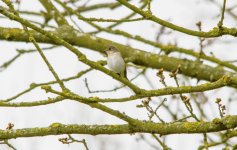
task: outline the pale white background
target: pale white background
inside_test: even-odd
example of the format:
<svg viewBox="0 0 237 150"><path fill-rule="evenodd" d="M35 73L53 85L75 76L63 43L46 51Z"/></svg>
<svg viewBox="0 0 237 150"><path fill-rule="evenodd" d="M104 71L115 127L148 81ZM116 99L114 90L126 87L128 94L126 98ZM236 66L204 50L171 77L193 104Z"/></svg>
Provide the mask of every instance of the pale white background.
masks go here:
<svg viewBox="0 0 237 150"><path fill-rule="evenodd" d="M43 106L27 108L0 108L0 128L5 129L9 121L15 124L14 128L41 127L49 126L52 122L59 122L65 124L107 124L124 123L123 121L97 110L76 102L68 101L64 101L59 103ZM169 20L173 23L190 29L197 30L196 23L202 21L204 31L210 30L218 23L219 19L220 9L214 4L201 0L178 0L153 0L152 7L152 12L160 18L165 20ZM54 79L39 55L36 53L24 55L4 71L0 73L0 99L4 99L16 94L27 88L31 82L39 83L52 80ZM74 135L75 138L80 139L85 138L90 150L126 150L135 149L139 150L146 149L154 149L147 142L141 141L136 141L139 135L100 135L96 136L84 135ZM87 67L78 61L76 57L63 47L45 53L48 59L55 69L61 78L74 75ZM33 150L49 149L68 150L85 149L81 144L64 145L58 142L58 138L65 137L65 135L51 136L31 138L21 138L9 141L19 150ZM91 89L109 89L121 85L102 73L97 71L93 71L84 76L80 79L71 81L66 84L71 90L84 96L89 96L83 81L87 77ZM216 57L225 60L231 60L236 59L236 45L235 38L228 36L219 37L220 42L204 50L206 53L213 52ZM132 34L136 34L154 40L160 26L154 23L147 21L129 23L116 27ZM203 135L173 135L167 136L167 145L174 149L197 149L203 139ZM190 48L198 51L199 47L199 41L197 37L189 36L178 32L174 32L170 35L165 36L160 40L165 43L176 43L185 48ZM16 54L15 49L24 49L33 48L32 44L26 43L0 41L0 62L1 64L12 57ZM228 88L224 88L216 92L208 92L210 104L202 109L210 113L210 118L218 117L217 108L214 102L217 97L223 97L224 104L231 93L235 97L233 89ZM139 100L134 102L107 104L113 108L121 110L134 117L141 119L147 119L146 112L142 109L137 109L135 106L141 102ZM82 14L87 17L99 17L119 19L131 11L124 7L111 11L107 9ZM133 47L148 51L153 51L158 52L159 50L138 42L117 36L102 33L97 36L112 40L119 43L132 45ZM39 88L29 94L22 96L14 101L32 101L46 98L53 95L47 94ZM39 2L35 0L22 0L21 9L35 11L43 9ZM129 95L131 94L130 90L125 88L116 92L108 94L108 93L93 94L94 96L109 97L117 97ZM89 51L83 48L79 48L83 53L87 54L88 58L95 60L105 59L105 57L92 51ZM147 74L156 88L163 87L155 76L156 70L150 70ZM0 19L0 26L7 27L20 27L20 24L8 20ZM224 25L230 27L236 27L237 22L227 15L225 16ZM151 89L142 76L133 82L144 88ZM84 31L91 31L92 28L80 21L74 18ZM165 110L161 109L159 111L160 116L166 121L170 119ZM112 0L91 0L89 4L108 2L115 2ZM147 134L145 136L149 142L160 147L158 143ZM236 114L234 103L227 108L230 114ZM128 73L129 78L133 77L137 72L135 69L129 68ZM227 7L237 3L235 0L228 0ZM0 145L1 150L9 149L6 146ZM34 18L27 16L28 19L35 20L39 20L38 18ZM134 4L138 4L139 0L133 0ZM50 46L42 43L41 47ZM233 41L227 44L222 41ZM171 86L173 81L167 81ZM173 104L169 107L176 107ZM85 4L85 0L80 1ZM158 104L160 99L156 99ZM211 107L214 111L209 111ZM104 26L109 24L100 24ZM217 1L221 4L221 0ZM1 1L0 5L4 5Z"/></svg>

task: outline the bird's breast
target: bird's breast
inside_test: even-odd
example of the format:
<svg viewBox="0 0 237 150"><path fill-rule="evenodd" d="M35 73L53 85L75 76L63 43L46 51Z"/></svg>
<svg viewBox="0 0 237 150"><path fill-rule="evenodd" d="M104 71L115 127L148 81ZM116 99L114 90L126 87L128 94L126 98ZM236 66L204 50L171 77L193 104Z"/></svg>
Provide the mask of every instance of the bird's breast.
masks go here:
<svg viewBox="0 0 237 150"><path fill-rule="evenodd" d="M120 56L122 55L112 55L108 57L107 62L108 67L113 71L117 73L120 73L124 71L125 69L125 63L122 57Z"/></svg>

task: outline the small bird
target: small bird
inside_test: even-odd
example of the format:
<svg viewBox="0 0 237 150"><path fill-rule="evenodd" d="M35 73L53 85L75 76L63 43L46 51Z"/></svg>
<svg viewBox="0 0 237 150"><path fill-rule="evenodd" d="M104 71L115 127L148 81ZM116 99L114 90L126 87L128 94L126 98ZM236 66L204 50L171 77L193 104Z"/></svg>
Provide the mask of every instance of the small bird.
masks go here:
<svg viewBox="0 0 237 150"><path fill-rule="evenodd" d="M127 80L126 69L126 65L124 60L120 52L117 48L113 46L109 46L107 50L104 51L106 52L108 57L107 58L107 64L110 69L122 77L126 78Z"/></svg>

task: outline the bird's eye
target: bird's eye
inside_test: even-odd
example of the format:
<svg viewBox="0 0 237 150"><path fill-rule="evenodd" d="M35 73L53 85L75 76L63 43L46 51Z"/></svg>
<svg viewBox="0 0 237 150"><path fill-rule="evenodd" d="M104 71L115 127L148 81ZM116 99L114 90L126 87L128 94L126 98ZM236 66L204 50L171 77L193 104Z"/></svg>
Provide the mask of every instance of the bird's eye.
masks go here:
<svg viewBox="0 0 237 150"><path fill-rule="evenodd" d="M111 46L110 48L109 46L109 50L112 50Z"/></svg>

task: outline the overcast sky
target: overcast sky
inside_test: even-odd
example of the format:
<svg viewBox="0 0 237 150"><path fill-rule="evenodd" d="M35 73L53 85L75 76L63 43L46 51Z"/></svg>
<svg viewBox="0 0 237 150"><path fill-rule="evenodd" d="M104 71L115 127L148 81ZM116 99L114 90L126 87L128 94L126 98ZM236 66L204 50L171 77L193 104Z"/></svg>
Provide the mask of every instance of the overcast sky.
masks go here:
<svg viewBox="0 0 237 150"><path fill-rule="evenodd" d="M126 123L118 119L88 106L75 102L67 101L43 106L27 108L0 108L0 127L4 130L9 122L14 123L14 128L38 127L48 126L54 122L59 122L65 124L107 124ZM204 0L153 0L152 5L152 12L158 17L189 29L197 30L196 23L202 20L203 30L207 31L215 27L219 20L220 9L217 6ZM31 53L21 57L8 68L4 71L0 73L0 99L6 99L16 94L29 87L32 82L38 83L43 82L50 81L54 79L44 63L38 53ZM147 142L141 141L137 141L139 134L135 135L101 135L97 136L75 135L73 136L78 139L86 139L90 150L109 150L154 149ZM77 58L63 47L59 47L45 53L48 59L55 69L61 78L74 75L78 72L87 68L84 64L78 62ZM58 150L76 150L84 148L82 144L78 144L64 145L58 142L58 138L67 136L60 135L58 136L52 136L32 138L21 138L10 141L18 150L38 150L50 148L54 148ZM72 91L85 96L90 96L84 84L84 80L86 77L92 90L109 89L122 85L109 77L98 71L93 71L80 79L71 81L66 84ZM233 37L228 36L218 37L219 42L207 48L205 52L208 53L213 52L215 56L223 60L232 60L236 59L236 43ZM132 34L139 35L154 41L160 26L149 21L127 23L116 28L126 31ZM203 139L203 135L171 135L167 137L167 145L174 149L196 149L200 144ZM176 43L181 47L199 50L199 38L190 36L175 31L170 34L163 37L160 42L166 43ZM12 42L0 41L0 64L16 55L16 49L29 49L34 47L29 43ZM135 107L141 102L139 101L120 104L120 103L107 104L111 107L123 111L127 114L140 119L147 119L146 111ZM109 18L118 19L124 16L130 12L127 8L123 7L112 11L108 9L83 13L85 17ZM124 44L128 44L135 48L159 53L159 50L138 42L117 36L104 33L97 34L97 36ZM213 108L213 112L210 111L210 117L218 117L217 108L214 103L215 98L220 97L227 97L234 91L229 88L224 88L215 92L208 92L211 102L205 109ZM51 95L38 88L30 93L20 97L16 101L33 101L46 98ZM22 0L20 8L22 10L38 11L44 9L37 0ZM133 94L127 87L112 93L100 93L94 94L94 96L109 97L119 97ZM102 55L97 53L83 48L78 48L91 59L96 60L107 59ZM18 23L0 18L0 27L21 27ZM154 76L156 72L155 70L149 70L146 74L151 76L151 81L156 88L163 87ZM140 77L133 82L146 89L152 89L143 77ZM226 15L224 25L230 27L236 27L237 22L233 20L230 16ZM93 30L88 25L74 18L85 32ZM133 77L140 71L133 68L128 68L128 74L129 78ZM158 114L167 121L171 121L165 110L161 109ZM90 0L89 5L96 3L109 2L115 2L112 0ZM154 139L150 138L150 134L144 134L150 143L158 145ZM232 6L237 1L233 0L229 0L226 6ZM39 20L39 18L32 18L32 16L22 16L28 19L35 20ZM237 113L233 111L233 105L228 108L232 115ZM5 145L0 145L1 150L7 149ZM41 44L41 47L48 47L48 44ZM138 0L133 0L134 4L138 4ZM100 25L107 26L108 22ZM1 6L6 6L0 1ZM81 3L85 3L85 0L81 0ZM231 41L228 45L225 41ZM172 81L166 81L172 85ZM56 23L51 22L52 26ZM221 4L221 0L217 1Z"/></svg>

